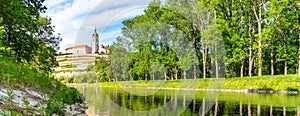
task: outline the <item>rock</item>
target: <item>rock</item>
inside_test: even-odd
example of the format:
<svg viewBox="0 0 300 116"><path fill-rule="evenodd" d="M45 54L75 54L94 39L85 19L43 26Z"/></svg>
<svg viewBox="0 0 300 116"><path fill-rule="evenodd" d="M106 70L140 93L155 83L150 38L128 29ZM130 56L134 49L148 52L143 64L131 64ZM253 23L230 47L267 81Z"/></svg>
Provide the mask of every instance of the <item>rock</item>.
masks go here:
<svg viewBox="0 0 300 116"><path fill-rule="evenodd" d="M66 114L66 115L71 116L87 116L87 114L85 112L87 108L87 105L84 103L76 103L71 105L67 105L65 106Z"/></svg>

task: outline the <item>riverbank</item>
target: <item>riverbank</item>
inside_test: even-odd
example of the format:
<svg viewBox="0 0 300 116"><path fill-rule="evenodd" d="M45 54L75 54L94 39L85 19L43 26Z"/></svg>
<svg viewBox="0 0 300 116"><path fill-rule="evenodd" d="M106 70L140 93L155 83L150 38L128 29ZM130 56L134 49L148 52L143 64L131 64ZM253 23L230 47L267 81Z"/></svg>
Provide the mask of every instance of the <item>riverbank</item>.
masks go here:
<svg viewBox="0 0 300 116"><path fill-rule="evenodd" d="M105 82L99 83L99 86L106 87L128 87L141 88L164 89L177 89L179 88L183 90L185 89L188 90L195 90L212 91L214 90L234 92L236 91L241 92L274 93L282 93L286 94L288 93L295 94L299 94L300 88L300 76L296 75L288 75L286 76L280 75L276 76L264 76L238 78L218 79L197 79L196 81L191 79L192 80L171 80L165 81L161 80L141 81L136 81L114 82ZM190 85L193 84L195 85Z"/></svg>
<svg viewBox="0 0 300 116"><path fill-rule="evenodd" d="M72 113L75 110L79 110L77 115L86 115L84 110L88 108L87 107L83 100L82 96L75 88L69 87L57 81L51 77L44 73L38 71L34 68L27 65L20 64L9 58L1 57L0 64L0 115L36 115L63 115Z"/></svg>

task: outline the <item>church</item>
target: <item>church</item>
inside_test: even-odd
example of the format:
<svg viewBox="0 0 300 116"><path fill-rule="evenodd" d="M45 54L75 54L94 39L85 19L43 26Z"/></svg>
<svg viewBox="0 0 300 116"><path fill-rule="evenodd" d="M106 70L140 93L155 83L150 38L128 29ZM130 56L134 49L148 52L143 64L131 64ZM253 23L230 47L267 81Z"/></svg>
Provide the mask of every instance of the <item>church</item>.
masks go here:
<svg viewBox="0 0 300 116"><path fill-rule="evenodd" d="M109 46L110 45L106 46L102 44L99 47L99 33L98 35L96 28L92 36L91 41L91 47L85 44L81 45L72 46L65 49L66 51L66 53L75 54L73 55L78 54L107 54L105 55L109 54Z"/></svg>
<svg viewBox="0 0 300 116"><path fill-rule="evenodd" d="M60 54L56 56L56 59L59 65L58 67L52 68L55 72L53 74L55 78L66 77L70 77L86 73L87 71L87 67L90 66L95 65L95 60L101 57L108 57L109 53L109 49L110 49L108 45L107 46L103 45L104 44L99 45L99 36L96 29L92 35L91 39L91 46L85 44L81 45L77 45L70 47L66 48L66 54Z"/></svg>

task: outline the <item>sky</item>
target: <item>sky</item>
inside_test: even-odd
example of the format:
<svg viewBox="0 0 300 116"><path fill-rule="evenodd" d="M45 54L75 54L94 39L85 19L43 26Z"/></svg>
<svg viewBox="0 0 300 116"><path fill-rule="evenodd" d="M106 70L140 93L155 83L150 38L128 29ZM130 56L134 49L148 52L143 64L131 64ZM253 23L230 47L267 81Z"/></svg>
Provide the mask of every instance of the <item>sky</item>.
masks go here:
<svg viewBox="0 0 300 116"><path fill-rule="evenodd" d="M121 34L122 21L128 19L135 17L135 16L143 14L143 11L152 0L45 0L44 5L48 8L46 13L41 16L46 16L51 18L52 25L55 26L54 29L56 33L60 33L62 40L60 44L60 48L59 52L65 52L65 48L76 45L86 44L89 45L91 44L91 38L93 33L96 27L99 37L99 44L108 45L112 44L116 37L120 36Z"/></svg>

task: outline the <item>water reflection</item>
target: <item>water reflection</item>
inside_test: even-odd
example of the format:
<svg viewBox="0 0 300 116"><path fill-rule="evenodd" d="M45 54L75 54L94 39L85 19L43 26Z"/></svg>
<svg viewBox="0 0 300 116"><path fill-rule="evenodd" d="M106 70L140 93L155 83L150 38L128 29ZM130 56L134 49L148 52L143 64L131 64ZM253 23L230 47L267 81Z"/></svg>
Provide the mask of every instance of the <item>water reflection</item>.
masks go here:
<svg viewBox="0 0 300 116"><path fill-rule="evenodd" d="M139 95L131 94L121 89L109 88L103 88L95 86L77 86L77 89L83 93L88 103L89 107L89 112L94 115L113 115L111 116L120 115L189 115L187 116L196 115L223 116L224 115L255 115L259 116L272 115L281 115L286 116L295 115L300 116L300 109L299 105L300 96L295 96L274 94L264 95L259 94L237 93L221 93L217 99L205 98L203 97L208 93L199 91L192 95L190 91L160 90L155 92L145 89L132 89L132 91L137 91L144 94L144 96Z"/></svg>

